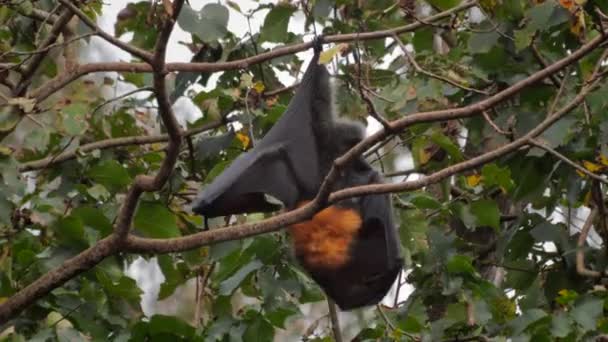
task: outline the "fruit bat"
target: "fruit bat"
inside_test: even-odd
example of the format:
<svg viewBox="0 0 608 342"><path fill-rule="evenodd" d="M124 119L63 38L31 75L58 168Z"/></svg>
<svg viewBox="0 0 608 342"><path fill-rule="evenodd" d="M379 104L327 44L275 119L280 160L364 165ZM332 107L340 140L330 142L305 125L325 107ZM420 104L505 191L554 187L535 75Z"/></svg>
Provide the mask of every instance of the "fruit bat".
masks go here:
<svg viewBox="0 0 608 342"><path fill-rule="evenodd" d="M355 123L335 118L332 111L332 94L327 69L318 63L321 46L320 41L315 46L315 53L299 85L284 114L255 147L240 156L226 169L200 192L193 204L193 211L208 218L242 213L275 211L280 208L276 201L269 199L269 195L281 202L285 208L292 209L302 205L314 198L335 159L363 139L363 129ZM341 309L347 310L378 303L387 293L401 269L403 262L399 241L393 219L389 194L378 194L343 200L320 211L309 220L289 227L296 258L329 297L335 301ZM381 182L381 176L360 156L342 170L339 178L332 187L332 191L354 186Z"/></svg>

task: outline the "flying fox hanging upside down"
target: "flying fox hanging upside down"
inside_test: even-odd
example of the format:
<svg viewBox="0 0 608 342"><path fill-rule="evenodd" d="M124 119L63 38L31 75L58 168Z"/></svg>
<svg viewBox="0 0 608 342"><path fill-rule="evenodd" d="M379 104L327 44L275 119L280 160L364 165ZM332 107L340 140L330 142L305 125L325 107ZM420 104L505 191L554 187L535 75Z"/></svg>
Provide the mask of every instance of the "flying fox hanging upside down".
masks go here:
<svg viewBox="0 0 608 342"><path fill-rule="evenodd" d="M317 39L314 55L295 94L282 117L255 147L237 158L226 170L203 189L194 202L193 211L206 217L213 217L254 212L267 212L279 209L277 205L267 199L266 194L276 198L288 209L293 209L313 200L334 160L362 140L364 135L362 127L355 123L335 118L332 112L332 95L327 69L318 63L322 43ZM393 220L390 199L386 193L343 200L318 212L311 220L292 225L289 229L297 259L312 277L344 311L378 303L388 292L403 264L399 241ZM332 191L360 185L380 183L382 177L360 156L342 170L339 178L332 187Z"/></svg>

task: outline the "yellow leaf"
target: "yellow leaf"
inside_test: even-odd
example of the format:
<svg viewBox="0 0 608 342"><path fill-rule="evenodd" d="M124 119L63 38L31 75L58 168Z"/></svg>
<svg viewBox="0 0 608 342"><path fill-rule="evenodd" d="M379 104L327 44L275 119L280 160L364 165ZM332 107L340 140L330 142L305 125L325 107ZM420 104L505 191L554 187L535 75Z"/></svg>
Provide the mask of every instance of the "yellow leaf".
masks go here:
<svg viewBox="0 0 608 342"><path fill-rule="evenodd" d="M559 0L560 5L565 8L570 10L575 4L573 0Z"/></svg>
<svg viewBox="0 0 608 342"><path fill-rule="evenodd" d="M238 132L236 135L237 139L240 141L244 149L245 149L249 146L250 140L250 139L247 134L241 133L243 132Z"/></svg>
<svg viewBox="0 0 608 342"><path fill-rule="evenodd" d="M258 81L253 84L253 89L254 89L258 92L256 93L262 94L264 92L265 88L264 84L262 82Z"/></svg>
<svg viewBox="0 0 608 342"><path fill-rule="evenodd" d="M594 173L602 169L603 168L602 166L592 162L584 160L583 162L583 166L589 171Z"/></svg>
<svg viewBox="0 0 608 342"><path fill-rule="evenodd" d="M576 170L576 172L579 176L583 178L587 176L582 172L580 170Z"/></svg>
<svg viewBox="0 0 608 342"><path fill-rule="evenodd" d="M12 149L6 146L2 145L0 145L0 156L10 156L12 153L13 152Z"/></svg>
<svg viewBox="0 0 608 342"><path fill-rule="evenodd" d="M348 44L344 43L340 43L333 47L322 52L321 53L319 57L319 64L326 64L330 62L337 54L342 52L346 50L348 48Z"/></svg>
<svg viewBox="0 0 608 342"><path fill-rule="evenodd" d="M599 162L604 166L608 166L608 157L607 157L602 154L600 154L599 158Z"/></svg>
<svg viewBox="0 0 608 342"><path fill-rule="evenodd" d="M432 155L429 150L430 149L422 148L420 149L419 150L419 161L420 165L423 165L427 164L430 159L431 159Z"/></svg>
<svg viewBox="0 0 608 342"><path fill-rule="evenodd" d="M475 174L471 175L466 177L466 181L468 186L473 187L477 186L480 183L481 179L481 175Z"/></svg>
<svg viewBox="0 0 608 342"><path fill-rule="evenodd" d="M591 191L589 191L584 195L583 205L587 206L591 203L592 197Z"/></svg>
<svg viewBox="0 0 608 342"><path fill-rule="evenodd" d="M586 26L585 23L585 16L583 11L579 10L574 15L574 19L575 19L570 28L571 32L578 37L580 37L584 34Z"/></svg>

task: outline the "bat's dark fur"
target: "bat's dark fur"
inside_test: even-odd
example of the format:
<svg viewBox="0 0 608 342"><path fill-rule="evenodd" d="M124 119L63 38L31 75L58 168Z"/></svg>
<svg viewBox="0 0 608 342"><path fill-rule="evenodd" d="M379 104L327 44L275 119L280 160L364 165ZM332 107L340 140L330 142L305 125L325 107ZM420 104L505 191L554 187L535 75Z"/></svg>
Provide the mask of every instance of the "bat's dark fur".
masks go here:
<svg viewBox="0 0 608 342"><path fill-rule="evenodd" d="M200 193L192 208L195 212L210 217L258 211L272 211L277 209L276 205L266 200L265 194L271 195L282 202L290 210L313 198L336 158L342 155L363 138L363 130L360 124L338 119L333 114L333 102L328 73L325 67L317 63L321 47L316 47L315 53L297 91L283 116L254 148L240 157ZM402 267L402 260L399 241L393 221L391 204L388 194L364 196L343 201L320 212L310 220L293 226L290 230L297 258L311 276L342 309L351 309L379 302L386 294ZM331 190L381 182L381 176L360 156L343 170Z"/></svg>

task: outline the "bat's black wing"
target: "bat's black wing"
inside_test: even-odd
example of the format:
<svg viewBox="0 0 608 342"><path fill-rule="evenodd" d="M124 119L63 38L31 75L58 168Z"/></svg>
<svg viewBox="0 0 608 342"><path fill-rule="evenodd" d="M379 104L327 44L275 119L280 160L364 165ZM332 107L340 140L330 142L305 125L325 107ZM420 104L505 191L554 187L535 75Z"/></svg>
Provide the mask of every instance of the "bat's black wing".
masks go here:
<svg viewBox="0 0 608 342"><path fill-rule="evenodd" d="M318 92L326 91L328 74L324 66L318 64L319 48L315 53L294 96L291 100L284 114L260 142L251 150L238 157L232 164L199 194L193 205L193 212L210 217L251 212L263 212L277 210L277 205L268 201L264 194L271 195L280 201L288 208L293 208L300 199L314 196L321 180L319 165L318 144L313 127L313 123L318 111L324 110L325 103L319 103L317 99L329 96Z"/></svg>

